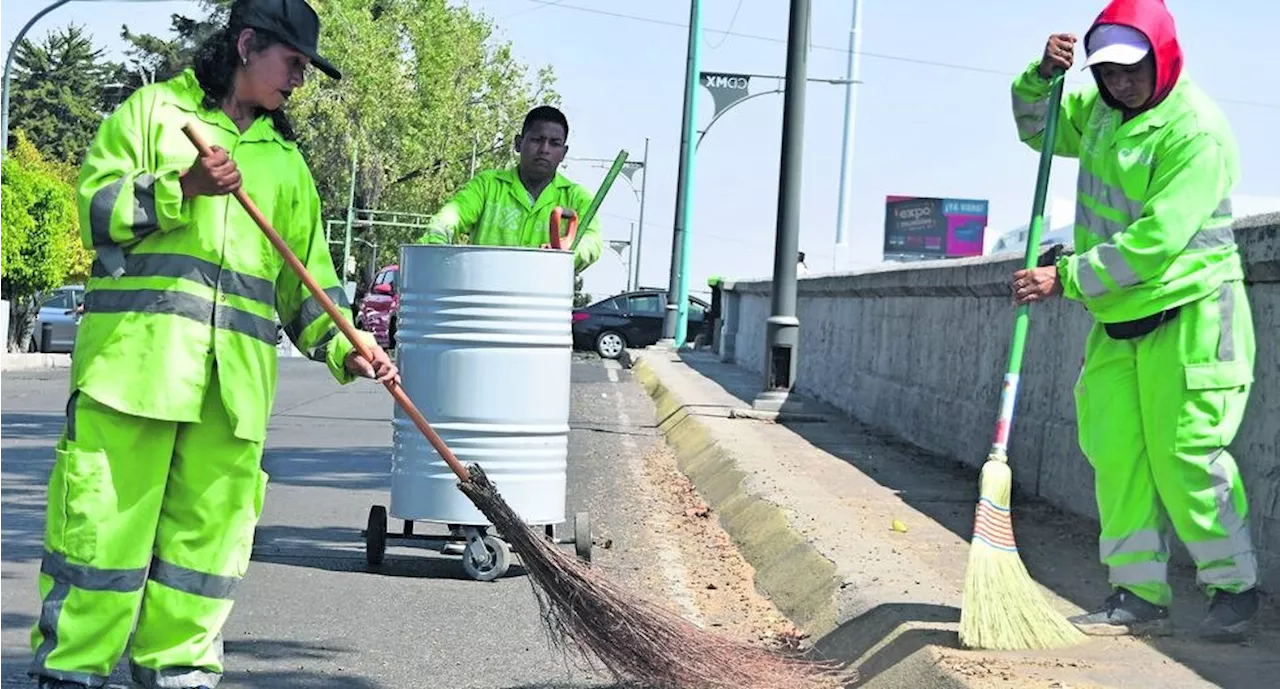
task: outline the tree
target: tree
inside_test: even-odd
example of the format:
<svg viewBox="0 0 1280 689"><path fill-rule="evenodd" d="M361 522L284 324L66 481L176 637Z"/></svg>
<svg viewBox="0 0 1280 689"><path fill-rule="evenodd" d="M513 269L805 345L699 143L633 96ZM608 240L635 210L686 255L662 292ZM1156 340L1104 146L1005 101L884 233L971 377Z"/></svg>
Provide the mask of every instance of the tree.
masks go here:
<svg viewBox="0 0 1280 689"><path fill-rule="evenodd" d="M478 170L512 161L512 141L523 115L537 103L558 104L552 71L544 67L530 81L528 69L515 60L509 45L492 43L492 22L463 7L452 7L444 0L387 0L371 4L363 0L323 0L314 4L322 19L322 48L344 73L339 82L318 76L297 93L290 108L329 217L345 217L353 147L358 149L356 206L431 214L469 178L473 151ZM376 226L360 229L360 236L380 246L380 263L397 260L398 245L418 239L421 228Z"/></svg>
<svg viewBox="0 0 1280 689"><path fill-rule="evenodd" d="M94 46L91 38L80 26L71 25L51 32L38 44L26 38L17 47L11 90L11 120L16 128L23 129L35 147L53 159L78 163L87 149L106 111L112 106L103 88L116 74L119 66L102 59L103 50Z"/></svg>
<svg viewBox="0 0 1280 689"><path fill-rule="evenodd" d="M172 38L167 39L148 34L134 34L126 24L121 30L121 37L131 45L126 51L129 61L124 80L128 87L126 94L146 83L166 80L178 74L191 65L196 51L201 44L225 25L232 0L199 0L203 18L193 18L177 14L170 15Z"/></svg>
<svg viewBox="0 0 1280 689"><path fill-rule="evenodd" d="M1 185L4 202L0 208L3 242L0 248L0 293L10 302L11 316L7 344L10 351L25 351L30 338L35 312L34 297L41 292L61 286L69 276L83 278L88 271L90 255L81 244L75 190L67 178L68 165L48 161L26 137L24 132L18 131L14 150L4 158Z"/></svg>
<svg viewBox="0 0 1280 689"><path fill-rule="evenodd" d="M572 304L574 308L578 308L586 306L590 304L592 300L591 294L583 292L584 280L582 273L576 273L574 279L574 291Z"/></svg>

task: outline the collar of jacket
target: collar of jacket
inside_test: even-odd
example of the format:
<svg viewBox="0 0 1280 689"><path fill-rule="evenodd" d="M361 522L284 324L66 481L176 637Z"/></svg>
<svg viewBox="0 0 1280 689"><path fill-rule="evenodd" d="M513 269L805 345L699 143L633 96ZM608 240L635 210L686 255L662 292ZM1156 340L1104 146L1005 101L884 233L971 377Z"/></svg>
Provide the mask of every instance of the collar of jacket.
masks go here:
<svg viewBox="0 0 1280 689"><path fill-rule="evenodd" d="M1160 128L1168 124L1182 107L1183 92L1187 86L1187 79L1186 75L1180 75L1177 82L1167 97L1155 106L1142 112L1127 122L1122 122L1116 134L1121 137L1137 136L1151 130Z"/></svg>
<svg viewBox="0 0 1280 689"><path fill-rule="evenodd" d="M288 141L276 130L270 117L264 114L257 117L249 129L242 133L228 115L220 109L210 110L202 105L204 92L192 68L187 68L168 82L174 97L173 101L175 106L193 115L208 125L218 127L239 136L240 141L245 143L274 141L287 149L296 149L296 143Z"/></svg>
<svg viewBox="0 0 1280 689"><path fill-rule="evenodd" d="M518 173L518 165L514 165L500 171L498 177L507 184L521 189L525 189L523 183L520 179ZM557 188L564 188L574 186L572 182L558 171L547 186Z"/></svg>

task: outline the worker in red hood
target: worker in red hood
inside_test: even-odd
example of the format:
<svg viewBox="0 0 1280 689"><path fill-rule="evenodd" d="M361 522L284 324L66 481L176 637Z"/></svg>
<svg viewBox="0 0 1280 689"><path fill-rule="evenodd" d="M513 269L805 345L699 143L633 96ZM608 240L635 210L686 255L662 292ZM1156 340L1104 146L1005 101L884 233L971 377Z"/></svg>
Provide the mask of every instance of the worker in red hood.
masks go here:
<svg viewBox="0 0 1280 689"><path fill-rule="evenodd" d="M1087 340L1084 364L1075 392L1080 447L1094 468L1101 526L1100 553L1114 593L1097 609L1072 620L1086 633L1107 635L1166 632L1172 593L1167 581L1168 523L1190 551L1211 601L1199 633L1212 640L1239 640L1248 630L1258 607L1257 564L1250 534L1246 493L1235 461L1227 450L1243 418L1253 380L1255 340L1239 251L1234 238L1230 194L1239 177L1238 150L1225 116L1185 74L1173 18L1161 0L1114 0L1101 13L1084 37L1086 64L1097 84L1063 96L1053 153L1079 159L1074 254L1059 257L1050 265L1014 273L1014 303L1036 302L1059 295L1083 304L1095 321ZM1076 38L1068 33L1049 37L1044 54L1013 82L1013 109L1020 138L1035 150L1041 148L1053 75L1071 68Z"/></svg>

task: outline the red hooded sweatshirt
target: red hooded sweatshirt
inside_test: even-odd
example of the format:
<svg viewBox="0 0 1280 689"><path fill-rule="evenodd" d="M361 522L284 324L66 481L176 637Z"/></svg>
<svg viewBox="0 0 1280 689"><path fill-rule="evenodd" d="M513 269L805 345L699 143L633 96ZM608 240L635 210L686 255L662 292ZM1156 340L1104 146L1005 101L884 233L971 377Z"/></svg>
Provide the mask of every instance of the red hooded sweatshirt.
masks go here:
<svg viewBox="0 0 1280 689"><path fill-rule="evenodd" d="M1114 0L1102 10L1085 36L1083 45L1088 46L1089 37L1100 24L1118 24L1130 27L1143 33L1153 48L1155 62L1156 82L1152 97L1138 112L1148 110L1160 104L1175 87L1183 67L1183 54L1177 39L1174 19L1163 0ZM1128 110L1110 95L1095 70L1091 70L1098 85L1100 96L1110 107L1123 111Z"/></svg>

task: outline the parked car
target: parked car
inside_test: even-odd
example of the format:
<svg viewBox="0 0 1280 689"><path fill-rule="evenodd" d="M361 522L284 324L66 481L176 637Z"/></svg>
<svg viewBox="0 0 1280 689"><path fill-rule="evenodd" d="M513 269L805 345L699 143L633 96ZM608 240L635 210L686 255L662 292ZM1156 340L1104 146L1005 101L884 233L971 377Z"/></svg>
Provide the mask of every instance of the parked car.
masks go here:
<svg viewBox="0 0 1280 689"><path fill-rule="evenodd" d="M54 290L39 297L39 307L32 332L30 351L52 353L71 353L74 347L85 294L83 285L68 285ZM48 337L43 336L47 325Z"/></svg>
<svg viewBox="0 0 1280 689"><path fill-rule="evenodd" d="M372 333L380 346L387 349L393 348L396 329L396 314L398 309L399 295L397 286L398 272L398 265L388 265L378 272L373 281L367 294L361 299L356 315L356 327Z"/></svg>
<svg viewBox="0 0 1280 689"><path fill-rule="evenodd" d="M613 296L573 311L572 331L575 349L595 350L602 358L617 359L626 348L642 348L656 343L661 339L667 299L666 290L644 289ZM710 323L707 317L709 304L693 296L689 297L687 340L692 341L699 334L709 334Z"/></svg>

